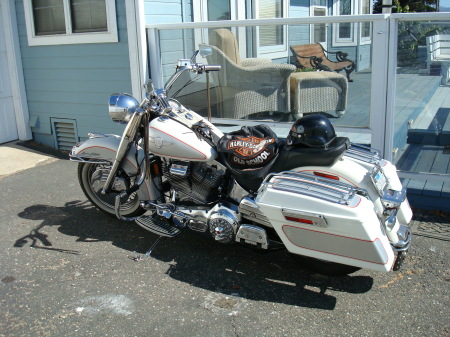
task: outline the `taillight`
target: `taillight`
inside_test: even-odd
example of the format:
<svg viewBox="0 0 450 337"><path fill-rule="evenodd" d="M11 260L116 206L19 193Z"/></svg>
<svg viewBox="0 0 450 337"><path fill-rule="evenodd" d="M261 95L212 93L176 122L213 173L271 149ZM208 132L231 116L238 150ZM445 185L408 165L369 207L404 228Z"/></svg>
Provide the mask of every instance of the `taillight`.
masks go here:
<svg viewBox="0 0 450 337"><path fill-rule="evenodd" d="M314 175L330 179L335 180L339 180L339 177L338 176L329 174L316 171L313 172Z"/></svg>
<svg viewBox="0 0 450 337"><path fill-rule="evenodd" d="M313 225L314 224L312 220L300 218L293 217L287 216L285 216L285 219L291 221L302 223L309 224Z"/></svg>

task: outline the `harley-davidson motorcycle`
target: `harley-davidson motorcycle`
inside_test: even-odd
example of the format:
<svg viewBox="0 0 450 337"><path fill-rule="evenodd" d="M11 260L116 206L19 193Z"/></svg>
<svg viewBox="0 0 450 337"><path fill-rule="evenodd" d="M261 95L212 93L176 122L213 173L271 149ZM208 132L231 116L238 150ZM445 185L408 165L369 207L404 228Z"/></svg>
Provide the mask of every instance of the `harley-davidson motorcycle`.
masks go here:
<svg viewBox="0 0 450 337"><path fill-rule="evenodd" d="M394 165L381 157L379 152L371 148L350 143L348 138L336 136L334 128L327 118L318 114L302 117L294 123L286 139L280 139L266 126L244 127L238 131L224 134L211 122L168 96L168 92L183 72L191 72L198 75L220 70L220 66L206 65L196 62L196 53L192 58L179 60L176 70L163 89L154 89L151 83L146 83L147 97L140 103L129 94L113 94L109 102L109 110L112 120L126 125L122 136L92 133L87 140L74 146L71 152L71 160L79 161L78 176L81 187L87 197L99 210L125 221L132 221L159 236L142 259L149 256L161 238L176 236L186 229L210 234L213 239L224 244L240 244L264 251L283 249L302 260L313 271L326 274L347 274L362 268L380 271L399 270L411 243L412 235L408 225L412 217L412 213Z"/></svg>

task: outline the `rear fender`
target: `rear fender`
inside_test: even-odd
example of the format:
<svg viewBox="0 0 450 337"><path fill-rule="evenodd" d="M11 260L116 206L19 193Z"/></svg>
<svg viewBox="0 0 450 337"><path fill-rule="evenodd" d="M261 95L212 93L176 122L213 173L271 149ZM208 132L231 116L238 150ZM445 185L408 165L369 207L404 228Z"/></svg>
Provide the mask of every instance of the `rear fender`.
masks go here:
<svg viewBox="0 0 450 337"><path fill-rule="evenodd" d="M76 144L73 148L70 155L72 160L77 161L88 162L113 163L122 137L115 135L90 134L90 137L86 141ZM139 171L138 166L140 166L143 170L144 152L139 146L136 151L135 147L131 146L121 164L120 168L124 170L128 176L135 176ZM159 192L150 179L145 180L137 192L139 200L156 200L159 194Z"/></svg>

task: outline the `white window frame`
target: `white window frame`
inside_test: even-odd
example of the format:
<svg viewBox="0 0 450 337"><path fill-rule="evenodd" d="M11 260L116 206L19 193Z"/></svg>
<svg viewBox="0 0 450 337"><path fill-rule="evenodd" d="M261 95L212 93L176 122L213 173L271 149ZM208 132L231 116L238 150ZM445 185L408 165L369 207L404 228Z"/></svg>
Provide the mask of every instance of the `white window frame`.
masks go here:
<svg viewBox="0 0 450 337"><path fill-rule="evenodd" d="M118 42L116 10L115 0L105 0L106 8L107 26L108 30L105 32L95 32L73 33L72 28L72 23L70 13L70 5L69 0L63 0L66 26L66 34L42 35L37 36L35 33L33 9L32 6L32 0L24 0L24 7L26 26L27 30L28 44L32 46L55 45L72 44L99 43L111 43Z"/></svg>
<svg viewBox="0 0 450 337"><path fill-rule="evenodd" d="M339 27L340 23L333 23L332 44L334 46L357 46L357 23L351 23L351 29L350 38L339 38ZM336 16L340 15L340 4L341 0L333 0L333 15ZM351 15L355 15L358 11L359 5L359 0L351 0Z"/></svg>
<svg viewBox="0 0 450 337"><path fill-rule="evenodd" d="M315 17L314 12L316 8L323 9L325 10L325 16L328 16L328 6L312 5L310 7L310 15L311 17ZM326 49L327 49L328 35L328 26L327 24L323 24L325 25L325 41L321 42L321 45ZM316 42L314 40L314 25L313 23L310 27L310 42L312 43Z"/></svg>
<svg viewBox="0 0 450 337"><path fill-rule="evenodd" d="M208 22L207 4L207 0L193 0L193 16L194 22ZM245 20L245 2L237 0L226 0L230 2L231 20ZM245 27L232 27L232 33L236 36L241 57L245 57L246 47L246 34ZM197 47L199 43L209 43L208 38L208 29L195 29L194 32L195 44ZM224 24L225 28L227 20L223 20Z"/></svg>
<svg viewBox="0 0 450 337"><path fill-rule="evenodd" d="M359 35L360 40L360 44L364 45L369 44L372 42L372 24L370 21L369 26L370 24L369 32L369 36L367 37L363 37L362 34L362 22L360 25L360 37ZM361 13L363 8L362 3L362 2L366 0L360 0L359 2L360 14L365 14L363 13ZM373 6L373 2L370 0L369 1L369 13L365 13L368 14L370 14L371 10Z"/></svg>
<svg viewBox="0 0 450 337"><path fill-rule="evenodd" d="M269 58L274 59L287 57L288 53L288 31L287 33L288 27L283 25L283 38L284 44L277 45L265 47L259 47L259 27L256 27L255 32L255 40L257 55L257 57ZM282 18L287 18L288 14L289 0L282 0ZM258 13L259 15L258 7L259 9L259 0L253 0L253 18L260 19Z"/></svg>

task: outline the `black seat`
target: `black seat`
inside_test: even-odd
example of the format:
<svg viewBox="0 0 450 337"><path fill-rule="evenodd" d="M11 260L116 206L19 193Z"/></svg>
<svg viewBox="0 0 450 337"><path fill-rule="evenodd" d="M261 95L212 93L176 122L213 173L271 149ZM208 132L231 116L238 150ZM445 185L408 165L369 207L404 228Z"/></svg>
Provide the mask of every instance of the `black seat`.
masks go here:
<svg viewBox="0 0 450 337"><path fill-rule="evenodd" d="M331 166L343 155L350 144L349 138L343 137L336 137L326 148L320 147L310 147L299 144L288 146L285 141L278 139L274 133L266 125L260 125L253 127L243 127L241 130L227 134L223 138L219 140L217 147L221 161L230 171L237 182L245 189L250 192L256 192L264 179L270 173L276 173L291 170L298 167L309 166ZM266 145L268 150L271 154L263 164L255 166L247 165L237 165L235 160L236 152L230 145L243 137L256 137L260 140L265 139L274 139Z"/></svg>
<svg viewBox="0 0 450 337"><path fill-rule="evenodd" d="M272 168L271 172L279 172L291 170L298 167L311 166L331 166L338 161L350 146L350 140L346 137L336 137L328 146L327 148L316 148L296 145L294 146L289 146L285 144L281 147L278 157Z"/></svg>

